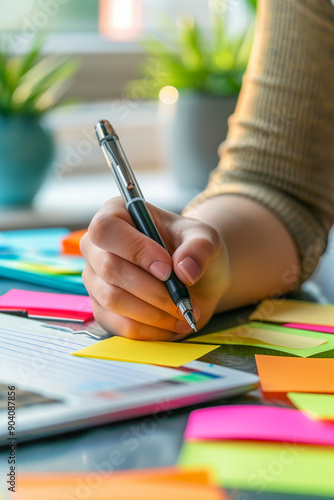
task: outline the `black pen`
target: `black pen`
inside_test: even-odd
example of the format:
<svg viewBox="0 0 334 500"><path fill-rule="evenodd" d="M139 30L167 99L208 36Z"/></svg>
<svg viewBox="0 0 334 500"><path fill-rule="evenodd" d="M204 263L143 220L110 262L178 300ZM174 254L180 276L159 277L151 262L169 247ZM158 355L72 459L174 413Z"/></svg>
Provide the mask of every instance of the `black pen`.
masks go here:
<svg viewBox="0 0 334 500"><path fill-rule="evenodd" d="M108 120L102 120L96 123L95 129L98 140L108 163L114 175L118 187L133 221L138 230L159 244L166 250L167 249L147 209L143 195L131 168L115 131ZM164 282L171 298L186 320L192 329L196 331L196 322L193 314L193 310L188 289L177 277L172 270L169 278Z"/></svg>

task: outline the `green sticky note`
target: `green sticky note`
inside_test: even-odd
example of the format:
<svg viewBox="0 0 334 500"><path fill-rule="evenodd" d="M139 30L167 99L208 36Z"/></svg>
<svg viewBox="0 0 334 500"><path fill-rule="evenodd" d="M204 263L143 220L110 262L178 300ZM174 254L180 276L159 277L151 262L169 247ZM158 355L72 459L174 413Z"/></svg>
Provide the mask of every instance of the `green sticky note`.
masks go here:
<svg viewBox="0 0 334 500"><path fill-rule="evenodd" d="M334 420L334 395L330 394L301 393L289 392L287 395L294 405L299 409L303 411L308 414L312 418L322 420Z"/></svg>
<svg viewBox="0 0 334 500"><path fill-rule="evenodd" d="M284 327L276 325L270 325L258 322L253 322L202 336L198 336L188 340L188 342L201 342L209 344L217 344L244 345L256 347L261 347L288 353L301 357L308 357L323 352L334 350L334 335L326 333Z"/></svg>
<svg viewBox="0 0 334 500"><path fill-rule="evenodd" d="M297 445L292 443L246 442L234 441L218 442L200 441L198 442L185 442L181 450L178 465L185 467L192 466L205 466L212 469L216 484L229 488L236 488L252 490L259 492L273 492L314 495L334 496L334 482L333 478L334 462L334 447Z"/></svg>
<svg viewBox="0 0 334 500"><path fill-rule="evenodd" d="M177 343L173 342L143 341L133 340L121 337L113 337L108 339L101 341L77 351L71 354L77 356L88 357L92 358L149 364L176 367L186 364L205 355L220 346L207 346L200 344Z"/></svg>

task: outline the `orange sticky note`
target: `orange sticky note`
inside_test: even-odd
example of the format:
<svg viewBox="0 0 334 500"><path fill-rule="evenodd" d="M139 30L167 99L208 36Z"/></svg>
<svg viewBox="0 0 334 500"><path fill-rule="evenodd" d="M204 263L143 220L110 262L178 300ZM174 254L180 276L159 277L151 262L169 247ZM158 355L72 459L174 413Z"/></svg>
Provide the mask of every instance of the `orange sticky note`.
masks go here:
<svg viewBox="0 0 334 500"><path fill-rule="evenodd" d="M74 255L81 255L80 246L80 241L83 236L87 231L87 229L81 229L83 230L79 230L72 232L61 240L61 251L63 254Z"/></svg>
<svg viewBox="0 0 334 500"><path fill-rule="evenodd" d="M227 496L220 490L208 484L209 478L207 471L195 467L189 471L178 469L156 469L140 471L110 472L89 471L85 472L33 474L19 474L15 500L37 500L41 499L58 500L65 498L88 498L92 500L108 500L113 497L119 500L128 500L132 499L141 500L172 500L227 500Z"/></svg>
<svg viewBox="0 0 334 500"><path fill-rule="evenodd" d="M281 357L261 355L255 355L256 362L262 391L267 397L278 397L289 392L326 393L334 393L334 359Z"/></svg>
<svg viewBox="0 0 334 500"><path fill-rule="evenodd" d="M185 469L180 467L159 467L159 468L116 471L89 471L61 472L25 473L21 473L18 479L20 486L29 487L35 487L37 483L41 487L55 483L62 486L77 483L88 482L93 483L97 475L100 476L101 483L106 484L119 482L146 481L150 482L163 480L170 481L179 481L203 484L211 484L211 475L208 469L200 467L194 467Z"/></svg>

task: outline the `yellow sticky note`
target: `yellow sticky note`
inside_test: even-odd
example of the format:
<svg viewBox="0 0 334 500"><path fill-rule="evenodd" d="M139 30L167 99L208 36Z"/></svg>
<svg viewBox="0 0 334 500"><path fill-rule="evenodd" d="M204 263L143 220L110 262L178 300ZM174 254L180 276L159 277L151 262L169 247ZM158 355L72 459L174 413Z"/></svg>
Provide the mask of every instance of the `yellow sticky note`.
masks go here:
<svg viewBox="0 0 334 500"><path fill-rule="evenodd" d="M174 367L178 367L199 358L204 355L219 347L218 345L211 346L196 344L152 341L138 341L115 336L109 339L104 340L90 346L77 351L71 354L78 356L102 359L158 365Z"/></svg>
<svg viewBox="0 0 334 500"><path fill-rule="evenodd" d="M274 300L266 300L262 302L250 316L250 320L256 320L283 323L295 323L310 324L326 326L334 326L334 305L326 304L320 304L309 302L289 300L287 299L276 299Z"/></svg>
<svg viewBox="0 0 334 500"><path fill-rule="evenodd" d="M197 337L193 339L194 341L218 344L227 344L255 346L266 346L262 344L284 348L299 350L319 346L325 344L326 340L317 338L307 337L289 333L292 331L287 329L285 334L284 330L278 331L268 328L260 328L254 327L250 324L246 324L237 327L214 333Z"/></svg>

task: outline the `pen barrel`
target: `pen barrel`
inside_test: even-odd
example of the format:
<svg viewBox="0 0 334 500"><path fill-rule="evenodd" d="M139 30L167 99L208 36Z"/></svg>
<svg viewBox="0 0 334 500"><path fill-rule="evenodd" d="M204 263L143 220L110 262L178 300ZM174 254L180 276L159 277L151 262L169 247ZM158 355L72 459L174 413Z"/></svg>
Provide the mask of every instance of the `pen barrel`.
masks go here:
<svg viewBox="0 0 334 500"><path fill-rule="evenodd" d="M128 209L134 223L137 229L151 239L155 241L167 251L168 251L151 217L143 200L137 200L129 204ZM184 299L190 299L189 291L185 285L181 282L172 270L170 277L164 282L173 301L177 306L180 301Z"/></svg>

